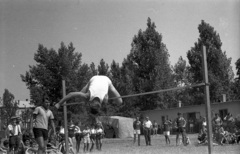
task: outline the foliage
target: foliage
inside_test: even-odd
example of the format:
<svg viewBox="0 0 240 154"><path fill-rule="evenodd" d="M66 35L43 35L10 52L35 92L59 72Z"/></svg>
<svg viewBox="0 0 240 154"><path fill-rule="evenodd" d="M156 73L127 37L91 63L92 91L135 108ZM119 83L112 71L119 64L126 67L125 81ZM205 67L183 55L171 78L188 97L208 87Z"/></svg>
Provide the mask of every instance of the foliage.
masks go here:
<svg viewBox="0 0 240 154"><path fill-rule="evenodd" d="M236 64L237 75L234 81L232 82L231 82L230 86L232 91L230 92L232 92L231 97L232 100L239 100L240 98L240 58L236 61L235 66Z"/></svg>
<svg viewBox="0 0 240 154"><path fill-rule="evenodd" d="M42 104L42 96L48 95L52 102L56 102L62 98L62 80L65 80L66 84L66 94L73 91L80 91L83 86L88 82L88 78L92 75L92 73L87 64L81 64L82 53L76 53L72 43L67 46L62 42L60 47L57 52L53 49L48 49L41 45L38 46L38 49L34 56L34 60L38 63L33 66L29 66L29 71L27 71L25 75L21 75L22 81L26 83L27 86L30 91L30 95L31 103L37 106ZM83 109L80 105L75 105L68 108L71 112L75 112L80 111ZM74 102L74 99L69 101Z"/></svg>
<svg viewBox="0 0 240 154"><path fill-rule="evenodd" d="M231 58L227 58L226 53L227 52L223 52L221 48L222 44L219 34L215 31L213 27L206 23L207 22L202 21L198 28L200 34L199 37L198 42L196 42L192 48L187 52L187 56L190 66L189 65L189 70L192 75L192 80L193 78L192 84L203 82L202 67L202 50L201 52L202 45L205 45L207 50L207 56L208 74L210 85L210 98L211 102L216 102L221 94L223 93L227 94L228 98L231 92L229 87L230 83L233 79L233 72L231 66L230 67L231 62ZM201 93L203 93L203 90L201 90Z"/></svg>
<svg viewBox="0 0 240 154"><path fill-rule="evenodd" d="M161 89L165 89L171 87L172 79L173 81L171 69L169 63L169 55L166 46L162 41L162 35L157 32L155 28L156 28L155 23L150 21L152 20L148 17L147 23L147 27L145 31L139 30L138 34L134 36L131 46L132 46L130 53L124 61L122 66L126 69L125 72L129 72L129 77L132 84L131 90L135 93L140 93L158 90ZM153 94L151 95L146 95L137 97L134 103L142 110L145 109L156 109L160 104L160 108L166 108L168 105L168 95L164 94ZM157 102L165 102L161 104Z"/></svg>
<svg viewBox="0 0 240 154"><path fill-rule="evenodd" d="M15 99L13 98L15 98L13 94L7 89L5 89L3 96L2 102L3 104L3 110L1 110L1 119L4 119L5 123L5 127L4 125L5 129L10 122L11 117L12 117L16 116L16 112L18 108L18 102L13 100Z"/></svg>

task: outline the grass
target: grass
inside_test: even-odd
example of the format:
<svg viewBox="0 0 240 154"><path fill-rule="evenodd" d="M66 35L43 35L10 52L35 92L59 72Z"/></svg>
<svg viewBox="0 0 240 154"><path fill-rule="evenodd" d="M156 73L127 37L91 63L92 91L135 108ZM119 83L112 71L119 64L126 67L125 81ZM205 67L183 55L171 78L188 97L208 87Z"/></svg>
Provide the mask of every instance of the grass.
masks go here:
<svg viewBox="0 0 240 154"><path fill-rule="evenodd" d="M181 146L176 146L175 139L175 135L171 135L170 139L172 144L168 145L165 144L165 140L163 135L159 135L156 137L152 137L152 146L146 146L144 138L144 136L141 136L141 146L138 146L137 143L133 144L133 139L105 139L103 140L103 144L102 151L99 151L95 149L90 153L109 154L183 154L187 153L196 154L208 154L208 146L197 146L197 136L198 135L194 134L193 135L189 135L191 141L191 145L186 146L180 145ZM240 152L240 144L236 145L213 146L212 153L215 154L239 154ZM80 153L82 153L83 148L83 144L81 142Z"/></svg>

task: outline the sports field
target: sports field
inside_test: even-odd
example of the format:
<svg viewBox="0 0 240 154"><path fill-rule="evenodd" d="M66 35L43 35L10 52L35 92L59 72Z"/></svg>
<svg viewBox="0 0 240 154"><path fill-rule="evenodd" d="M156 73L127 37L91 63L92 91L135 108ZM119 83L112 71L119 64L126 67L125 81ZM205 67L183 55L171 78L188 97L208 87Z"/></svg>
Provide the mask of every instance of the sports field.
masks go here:
<svg viewBox="0 0 240 154"><path fill-rule="evenodd" d="M109 154L183 154L187 153L194 154L207 154L208 152L208 146L197 146L197 134L191 134L193 135L189 135L191 142L191 144L187 146L179 145L181 146L176 146L175 141L175 135L171 135L170 140L171 140L171 144L166 146L165 141L163 135L159 135L156 137L152 137L152 146L146 146L144 138L144 136L141 136L141 146L138 146L136 142L134 146L133 143L133 139L105 139L103 140L103 144L102 151L99 151L95 149L90 153ZM240 154L240 144L237 144L233 145L213 146L213 154ZM83 145L81 142L80 153L83 153Z"/></svg>

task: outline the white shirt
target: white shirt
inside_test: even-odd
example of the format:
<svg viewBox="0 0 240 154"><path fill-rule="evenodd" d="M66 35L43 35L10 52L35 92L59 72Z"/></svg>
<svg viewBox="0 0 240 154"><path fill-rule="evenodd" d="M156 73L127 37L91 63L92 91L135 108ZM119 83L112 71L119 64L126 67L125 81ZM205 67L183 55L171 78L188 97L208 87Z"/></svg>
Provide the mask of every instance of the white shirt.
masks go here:
<svg viewBox="0 0 240 154"><path fill-rule="evenodd" d="M96 133L103 133L103 131L100 127L99 129L96 129Z"/></svg>
<svg viewBox="0 0 240 154"><path fill-rule="evenodd" d="M78 126L74 126L76 127L76 132L74 133L81 133L81 131L79 127Z"/></svg>
<svg viewBox="0 0 240 154"><path fill-rule="evenodd" d="M145 122L144 125L145 128L151 128L152 126L152 124L150 120L149 120Z"/></svg>
<svg viewBox="0 0 240 154"><path fill-rule="evenodd" d="M13 131L14 134L13 135L10 133L9 132L9 136L13 136L14 135L15 136L19 134L20 132L21 134L21 130L20 125L15 125L15 129L14 131L14 126L10 124L9 126L8 124L8 129L9 131Z"/></svg>
<svg viewBox="0 0 240 154"><path fill-rule="evenodd" d="M91 101L95 98L98 97L98 99L99 97L101 104L106 94L108 94L109 85L111 84L111 80L108 77L104 76L95 76L91 78L89 83L90 99L89 101Z"/></svg>
<svg viewBox="0 0 240 154"><path fill-rule="evenodd" d="M96 130L95 129L91 129L91 134L96 134Z"/></svg>

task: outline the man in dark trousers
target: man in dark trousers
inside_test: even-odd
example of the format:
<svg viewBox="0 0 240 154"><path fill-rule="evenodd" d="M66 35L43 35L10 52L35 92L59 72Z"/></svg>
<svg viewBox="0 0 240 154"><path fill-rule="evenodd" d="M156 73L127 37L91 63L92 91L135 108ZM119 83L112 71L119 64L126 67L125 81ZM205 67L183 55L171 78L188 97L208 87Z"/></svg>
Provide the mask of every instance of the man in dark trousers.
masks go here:
<svg viewBox="0 0 240 154"><path fill-rule="evenodd" d="M144 129L145 140L146 142L146 146L151 146L151 135L152 123L149 119L149 117L146 117L146 120L143 125Z"/></svg>

